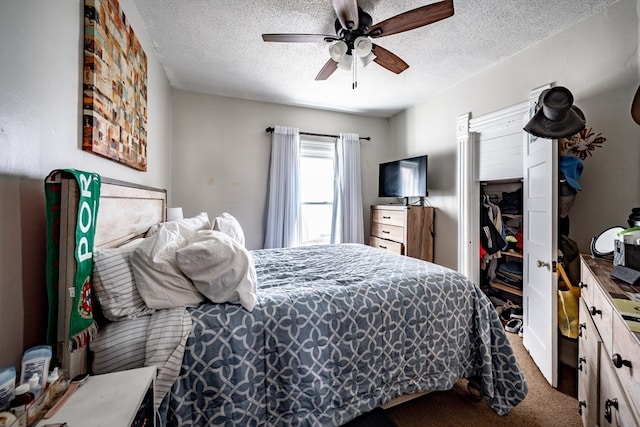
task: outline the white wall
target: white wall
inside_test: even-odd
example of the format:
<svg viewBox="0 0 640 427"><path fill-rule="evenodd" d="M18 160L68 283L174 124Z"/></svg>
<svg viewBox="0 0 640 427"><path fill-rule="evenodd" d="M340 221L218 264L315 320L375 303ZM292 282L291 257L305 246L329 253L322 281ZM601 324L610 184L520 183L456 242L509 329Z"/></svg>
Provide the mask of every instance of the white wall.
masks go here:
<svg viewBox="0 0 640 427"><path fill-rule="evenodd" d="M583 186L569 215L571 224L570 237L577 241L582 252L588 252L588 244L591 237L611 225L624 225L632 207L640 206L640 127L633 122L630 116L631 101L640 81L638 46L638 14L640 0L623 0L600 13L551 38L547 39L491 68L480 72L468 79L393 117L390 121L390 141L397 157L418 152L429 153L429 201L438 208L436 219L435 261L453 268L457 267L457 224L456 117L469 111L476 117L525 101L530 90L551 82L567 87L574 93L575 103L586 113L587 125L607 138L605 144L584 161L584 170L579 182Z"/></svg>
<svg viewBox="0 0 640 427"><path fill-rule="evenodd" d="M186 215L193 215L203 211L207 212L211 219L223 212L229 212L239 220L245 232L247 249L263 248L265 215L270 157L271 135L265 132L265 128L277 125L297 127L302 131L331 134L350 132L371 137L371 142L361 141L363 199L366 235L369 228L369 205L376 203L378 163L386 158L388 150L388 125L385 119L371 118L348 114L235 99L176 90L174 94L173 110L174 114L172 160L172 202L174 206L182 206Z"/></svg>
<svg viewBox="0 0 640 427"><path fill-rule="evenodd" d="M132 0L119 0L148 57L148 172L140 172L81 150L83 0L0 0L0 150L0 256L0 366L17 365L24 349L43 342L46 322L45 253L45 227L44 178L52 169L73 168L92 171L107 177L168 189L171 122L171 88L154 52Z"/></svg>

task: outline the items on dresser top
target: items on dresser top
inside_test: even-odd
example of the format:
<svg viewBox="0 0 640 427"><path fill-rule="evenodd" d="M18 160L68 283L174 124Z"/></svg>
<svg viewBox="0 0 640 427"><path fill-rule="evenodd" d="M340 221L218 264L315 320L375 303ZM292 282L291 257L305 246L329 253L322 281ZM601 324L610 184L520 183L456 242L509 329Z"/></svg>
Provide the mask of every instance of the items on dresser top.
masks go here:
<svg viewBox="0 0 640 427"><path fill-rule="evenodd" d="M636 208L632 208L631 214L629 216L627 222L628 220L629 227L640 227L640 207L634 207Z"/></svg>
<svg viewBox="0 0 640 427"><path fill-rule="evenodd" d="M640 227L631 227L633 228L623 229L617 233L616 239L614 245L613 264L627 267L636 270L640 270Z"/></svg>
<svg viewBox="0 0 640 427"><path fill-rule="evenodd" d="M614 265L610 273L611 277L621 280L631 285L636 285L640 284L640 271L639 271L619 265Z"/></svg>
<svg viewBox="0 0 640 427"><path fill-rule="evenodd" d="M602 231L599 235L592 238L590 246L591 254L593 257L604 258L613 256L615 247L615 243L619 232L624 231L624 227L618 226L614 226Z"/></svg>
<svg viewBox="0 0 640 427"><path fill-rule="evenodd" d="M613 298L613 301L617 309L631 331L635 333L640 333L640 302L636 301L618 298Z"/></svg>

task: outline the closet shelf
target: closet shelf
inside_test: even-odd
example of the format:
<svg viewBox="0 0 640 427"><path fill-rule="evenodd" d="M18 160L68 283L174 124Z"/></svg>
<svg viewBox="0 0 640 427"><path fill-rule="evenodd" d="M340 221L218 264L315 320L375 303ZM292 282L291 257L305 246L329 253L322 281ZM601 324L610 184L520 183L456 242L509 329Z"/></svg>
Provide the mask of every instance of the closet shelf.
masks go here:
<svg viewBox="0 0 640 427"><path fill-rule="evenodd" d="M523 296L523 291L520 289L497 282L493 281L491 283L491 287L501 290L505 292L517 295L521 297Z"/></svg>
<svg viewBox="0 0 640 427"><path fill-rule="evenodd" d="M520 253L516 252L505 251L502 251L501 253L503 256L507 256L522 259L523 257L524 256Z"/></svg>

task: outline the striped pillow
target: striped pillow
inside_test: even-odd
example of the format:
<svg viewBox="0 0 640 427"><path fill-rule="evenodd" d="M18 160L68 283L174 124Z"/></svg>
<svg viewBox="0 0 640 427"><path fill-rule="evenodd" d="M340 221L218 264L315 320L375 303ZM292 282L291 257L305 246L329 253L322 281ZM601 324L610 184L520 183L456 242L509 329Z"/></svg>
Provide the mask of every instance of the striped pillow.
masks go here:
<svg viewBox="0 0 640 427"><path fill-rule="evenodd" d="M93 288L104 315L109 321L118 321L133 318L152 313L154 309L147 307L137 289L129 258L131 253L144 239L140 239L132 243L117 248L101 249L95 249L93 253Z"/></svg>
<svg viewBox="0 0 640 427"><path fill-rule="evenodd" d="M92 374L101 374L118 371L143 367L145 364L147 332L150 324L151 314L126 321L110 323L100 330L96 338L88 345L93 354L92 369Z"/></svg>

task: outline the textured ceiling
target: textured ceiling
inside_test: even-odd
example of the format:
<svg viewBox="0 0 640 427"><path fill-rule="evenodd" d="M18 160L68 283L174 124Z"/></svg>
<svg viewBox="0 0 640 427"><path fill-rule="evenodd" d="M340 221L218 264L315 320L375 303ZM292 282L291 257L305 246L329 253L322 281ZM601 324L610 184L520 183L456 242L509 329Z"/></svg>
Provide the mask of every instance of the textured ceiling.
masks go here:
<svg viewBox="0 0 640 427"><path fill-rule="evenodd" d="M452 17L411 31L376 39L376 43L404 59L411 66L398 76L374 63L357 70L358 88L352 91L352 72L338 69L327 81L315 81L315 76L329 58L327 43L264 43L260 35L264 33L295 33L334 34L335 13L330 0L134 0L172 86L178 89L238 98L388 117L477 72L493 65L539 41L565 29L610 5L617 0L454 0L455 13ZM400 13L434 2L430 0L359 0L358 5L371 15L376 23Z"/></svg>

